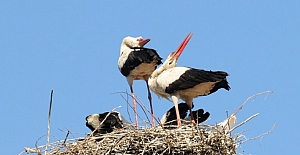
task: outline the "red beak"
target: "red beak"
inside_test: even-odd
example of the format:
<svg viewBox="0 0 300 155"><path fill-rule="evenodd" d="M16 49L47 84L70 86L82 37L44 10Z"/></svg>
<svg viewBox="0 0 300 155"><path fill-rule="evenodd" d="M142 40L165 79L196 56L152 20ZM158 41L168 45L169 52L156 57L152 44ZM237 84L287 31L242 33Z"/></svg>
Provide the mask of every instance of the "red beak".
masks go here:
<svg viewBox="0 0 300 155"><path fill-rule="evenodd" d="M144 39L139 40L139 46L142 47L146 44L152 39L148 38L146 39L142 40Z"/></svg>
<svg viewBox="0 0 300 155"><path fill-rule="evenodd" d="M178 60L178 59L186 46L190 40L193 35L193 33L189 33L180 45L175 52L172 53L171 58L172 59Z"/></svg>

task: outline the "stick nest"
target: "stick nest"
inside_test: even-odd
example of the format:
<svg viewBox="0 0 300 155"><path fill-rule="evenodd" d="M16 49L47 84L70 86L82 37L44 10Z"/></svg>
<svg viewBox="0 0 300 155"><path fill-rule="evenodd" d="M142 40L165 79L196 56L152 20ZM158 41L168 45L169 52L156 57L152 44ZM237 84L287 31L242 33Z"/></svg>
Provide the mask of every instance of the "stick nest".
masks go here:
<svg viewBox="0 0 300 155"><path fill-rule="evenodd" d="M195 129L195 127L186 126L180 129L167 130L160 127L145 128L140 130L115 130L114 132L102 135L94 136L89 136L83 139L79 139L63 144L58 145L57 142L48 154L55 155L67 155L74 154L78 155L95 154L146 154L144 155L153 154L180 154L184 155L188 154L217 155L219 154L224 155L228 154L229 155L236 154L237 145L235 139L223 131L214 130L206 131L206 129Z"/></svg>
<svg viewBox="0 0 300 155"><path fill-rule="evenodd" d="M228 119L228 123L222 125L226 126L214 125L214 126L202 124L197 127L193 127L189 125L186 125L179 129L168 130L161 127L146 127L140 130L128 129L115 129L113 132L105 134L91 134L84 138L67 139L69 132L64 140L60 140L52 143L41 146L37 146L34 148L26 148L20 155L24 153L36 153L40 155L44 153L48 155L98 155L102 154L123 155L140 154L144 155L157 154L196 155L230 155L237 154L236 150L239 145L249 140L254 140L272 132L276 124L274 124L271 130L256 137L252 138L247 138L241 133L231 136L231 132L237 128L243 125L253 118L257 116L258 114L253 115L246 120L233 127L235 123L235 116L250 99L262 94L267 94L273 91L265 91L267 92L258 93L249 97ZM234 117L234 123L230 126L230 118ZM245 140L241 142L241 138L245 137Z"/></svg>

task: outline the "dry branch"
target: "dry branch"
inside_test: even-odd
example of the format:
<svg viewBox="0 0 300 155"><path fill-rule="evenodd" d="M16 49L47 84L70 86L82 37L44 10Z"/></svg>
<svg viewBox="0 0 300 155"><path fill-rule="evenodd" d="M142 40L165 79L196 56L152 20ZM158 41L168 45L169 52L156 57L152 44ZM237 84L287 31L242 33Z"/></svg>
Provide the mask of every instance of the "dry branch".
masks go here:
<svg viewBox="0 0 300 155"><path fill-rule="evenodd" d="M50 122L51 114L52 106L53 92L54 91L52 88L50 98L50 102L48 114L48 118L47 131L47 138L46 145L47 143L45 151L45 155L47 154L48 147L47 147L49 143L50 139Z"/></svg>
<svg viewBox="0 0 300 155"><path fill-rule="evenodd" d="M242 136L245 137L245 140L240 142L239 144L242 144L250 140L255 140L266 135L271 133L274 129L277 124L278 123L274 123L274 124L270 130L264 133L252 138L246 138L246 136Z"/></svg>

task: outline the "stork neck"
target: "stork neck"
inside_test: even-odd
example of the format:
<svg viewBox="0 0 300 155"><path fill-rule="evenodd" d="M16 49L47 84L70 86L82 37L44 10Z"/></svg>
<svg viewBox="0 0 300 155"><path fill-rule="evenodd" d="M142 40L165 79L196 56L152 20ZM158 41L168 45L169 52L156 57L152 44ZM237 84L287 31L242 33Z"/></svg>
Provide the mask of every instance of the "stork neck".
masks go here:
<svg viewBox="0 0 300 155"><path fill-rule="evenodd" d="M165 69L163 65L161 66L152 73L151 78L154 78L159 76Z"/></svg>
<svg viewBox="0 0 300 155"><path fill-rule="evenodd" d="M122 53L130 49L129 47L124 44L122 44L120 48L120 55L124 54Z"/></svg>
<svg viewBox="0 0 300 155"><path fill-rule="evenodd" d="M152 73L151 77L153 78L158 76L164 71L168 69L173 68L177 66L177 61L175 60L173 61L169 60L169 57L161 66Z"/></svg>

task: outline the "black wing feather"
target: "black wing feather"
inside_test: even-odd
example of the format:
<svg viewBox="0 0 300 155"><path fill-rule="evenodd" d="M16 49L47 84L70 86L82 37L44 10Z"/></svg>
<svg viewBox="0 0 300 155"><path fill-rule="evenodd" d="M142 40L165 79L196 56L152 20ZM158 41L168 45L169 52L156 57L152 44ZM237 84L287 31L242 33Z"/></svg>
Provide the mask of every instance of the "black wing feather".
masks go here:
<svg viewBox="0 0 300 155"><path fill-rule="evenodd" d="M164 125L166 126L173 125L177 125L176 117L176 113L175 106L174 106L168 110L166 114L166 120ZM180 118L183 119L187 116L187 113L189 109L187 104L185 103L180 103L179 105L178 103L179 115L180 113Z"/></svg>
<svg viewBox="0 0 300 155"><path fill-rule="evenodd" d="M134 47L136 48L131 48L135 50L131 52L128 56L128 58L121 69L121 71L122 75L127 76L129 75L131 70L132 70L138 66L143 63L150 63L155 60L157 60L157 65L163 64L162 63L162 59L154 49L146 48L142 48Z"/></svg>
<svg viewBox="0 0 300 155"><path fill-rule="evenodd" d="M195 111L192 111L193 117L194 115L195 121L198 125L199 124L207 120L210 115L209 111L208 113L207 111L205 114L203 109L199 109Z"/></svg>
<svg viewBox="0 0 300 155"><path fill-rule="evenodd" d="M182 74L178 80L176 80L167 87L165 91L167 93L174 93L175 91L182 90L190 88L192 88L197 85L201 83L208 82L216 82L216 83L212 90L210 90L210 93L212 93L216 91L221 88L226 88L224 89L229 90L230 88L226 79L226 75L227 77L229 74L225 72L221 71L208 71L199 69L191 68L188 70L183 74Z"/></svg>

